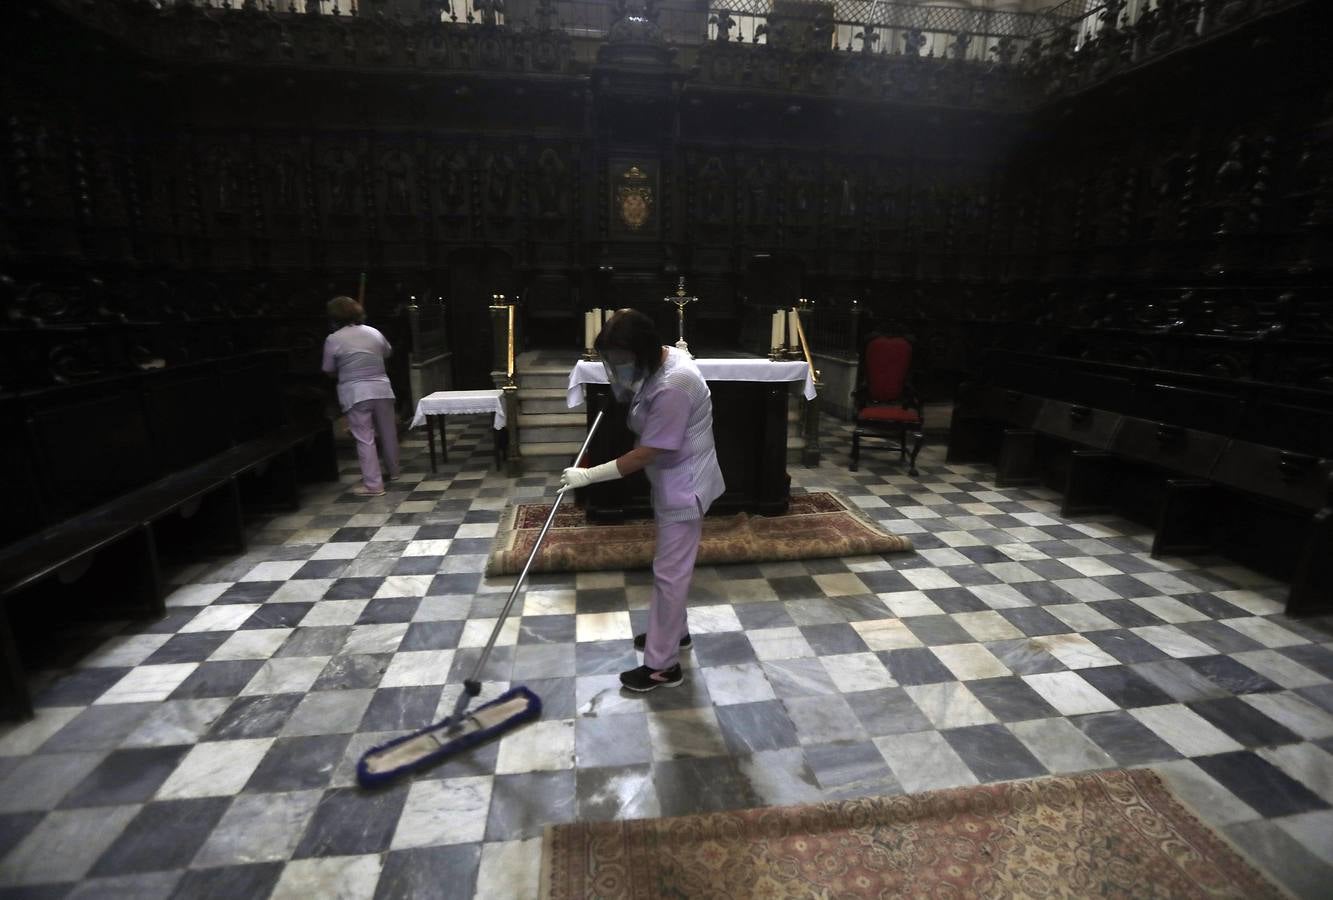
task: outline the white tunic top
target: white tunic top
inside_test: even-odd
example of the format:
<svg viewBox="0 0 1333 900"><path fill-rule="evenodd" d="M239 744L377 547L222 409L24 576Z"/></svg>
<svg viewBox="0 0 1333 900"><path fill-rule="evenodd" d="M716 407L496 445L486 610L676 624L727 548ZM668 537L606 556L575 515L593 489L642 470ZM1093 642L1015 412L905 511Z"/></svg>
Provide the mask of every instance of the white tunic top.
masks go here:
<svg viewBox="0 0 1333 900"><path fill-rule="evenodd" d="M337 390L339 402L344 412L360 401L376 399L395 399L383 361L393 352L389 342L377 329L364 325L347 325L326 337L324 348L322 370L329 374L338 374Z"/></svg>
<svg viewBox="0 0 1333 900"><path fill-rule="evenodd" d="M668 348L667 357L657 372L647 379L632 400L628 420L629 428L639 436L638 444L662 450L645 470L652 487L652 500L655 516L659 521L683 521L701 517L724 491L725 485L714 447L711 394L697 366L687 354L675 348Z"/></svg>

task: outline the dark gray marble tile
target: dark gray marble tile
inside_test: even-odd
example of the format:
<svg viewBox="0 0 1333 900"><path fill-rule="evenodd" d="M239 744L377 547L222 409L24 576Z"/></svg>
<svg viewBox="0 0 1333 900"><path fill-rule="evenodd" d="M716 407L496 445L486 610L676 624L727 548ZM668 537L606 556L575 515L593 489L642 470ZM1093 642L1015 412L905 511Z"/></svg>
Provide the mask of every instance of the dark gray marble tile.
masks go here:
<svg viewBox="0 0 1333 900"><path fill-rule="evenodd" d="M493 647L480 674L480 680L484 681L507 682L511 680L516 647L509 645ZM455 651L447 683L460 683L466 679L470 679L481 656L482 648L466 648Z"/></svg>
<svg viewBox="0 0 1333 900"><path fill-rule="evenodd" d="M153 712L159 704L151 703L111 704L90 707L82 711L42 745L42 753L63 753L77 751L103 750L115 748Z"/></svg>
<svg viewBox="0 0 1333 900"><path fill-rule="evenodd" d="M1328 804L1303 785L1263 759L1248 751L1233 752L1194 758L1194 763L1238 797L1265 817L1274 817L1330 808Z"/></svg>
<svg viewBox="0 0 1333 900"><path fill-rule="evenodd" d="M1066 671L1066 666L1050 653L1025 638L985 643L986 648L1012 672L1020 676L1062 671Z"/></svg>
<svg viewBox="0 0 1333 900"><path fill-rule="evenodd" d="M1163 624L1162 620L1137 604L1133 603L1128 599L1111 599L1095 602L1094 608L1123 628L1130 628ZM1135 593L1131 596L1149 596L1157 593L1145 587L1138 580L1123 576L1117 576L1133 582L1144 588L1146 593ZM1100 581L1105 579L1094 579Z"/></svg>
<svg viewBox="0 0 1333 900"><path fill-rule="evenodd" d="M0 814L0 860L4 859L8 852L20 843L47 814L43 809L30 811Z"/></svg>
<svg viewBox="0 0 1333 900"><path fill-rule="evenodd" d="M518 640L518 644L574 644L576 637L576 618L572 615L545 615L543 616L523 616L520 622Z"/></svg>
<svg viewBox="0 0 1333 900"><path fill-rule="evenodd" d="M152 665L204 661L224 642L231 636L232 632L216 631L175 634L161 647L146 659L143 663Z"/></svg>
<svg viewBox="0 0 1333 900"><path fill-rule="evenodd" d="M780 698L811 696L837 693L837 690L827 671L817 658L796 658L792 659L767 661L761 664L765 675L776 696Z"/></svg>
<svg viewBox="0 0 1333 900"><path fill-rule="evenodd" d="M1049 581L1019 582L1013 585L1014 589L1038 606L1060 605L1078 602L1071 594ZM1061 575L1056 577L1077 577L1077 573L1062 564L1054 563L1062 569L1074 573L1068 576ZM1037 561L1022 561L1022 565L1031 569Z"/></svg>
<svg viewBox="0 0 1333 900"><path fill-rule="evenodd" d="M105 876L183 868L188 865L232 801L227 797L204 798L155 802L144 806L93 866L89 874L93 876Z"/></svg>
<svg viewBox="0 0 1333 900"><path fill-rule="evenodd" d="M1240 694L1279 691L1282 687L1230 657L1220 655L1216 656L1187 658L1183 662L1227 691L1233 694Z"/></svg>
<svg viewBox="0 0 1333 900"><path fill-rule="evenodd" d="M264 604L240 626L242 630L280 628L295 628L315 604L311 602L276 602Z"/></svg>
<svg viewBox="0 0 1333 900"><path fill-rule="evenodd" d="M769 602L735 604L733 608L745 631L771 628L790 627L794 624L781 603Z"/></svg>
<svg viewBox="0 0 1333 900"><path fill-rule="evenodd" d="M661 761L653 764L654 780L662 816L674 816L731 809L751 808L762 804L761 797L743 770L741 757L708 757Z"/></svg>
<svg viewBox="0 0 1333 900"><path fill-rule="evenodd" d="M917 685L943 682L956 680L953 674L929 649L922 647L878 652L877 656L888 669L895 681L901 685Z"/></svg>
<svg viewBox="0 0 1333 900"><path fill-rule="evenodd" d="M633 713L602 716L583 716L575 719L575 759L577 768L647 764L651 762L652 756L646 713Z"/></svg>
<svg viewBox="0 0 1333 900"><path fill-rule="evenodd" d="M191 870L186 871L177 884L173 897L182 900L231 900L244 897L255 898L267 896L276 884L283 870L283 863L274 862Z"/></svg>
<svg viewBox="0 0 1333 900"><path fill-rule="evenodd" d="M257 767L244 788L248 792L283 792L326 787L347 746L351 735L339 734L281 738L275 741Z"/></svg>
<svg viewBox="0 0 1333 900"><path fill-rule="evenodd" d="M830 597L828 601L831 607L836 608L847 622L863 621L883 619L892 615L887 606L878 598L873 595L863 594Z"/></svg>
<svg viewBox="0 0 1333 900"><path fill-rule="evenodd" d="M1048 703L1018 676L976 680L968 682L967 688L1002 722L1012 722L1053 717L1059 715Z"/></svg>
<svg viewBox="0 0 1333 900"><path fill-rule="evenodd" d="M301 701L304 695L296 693L242 697L234 701L209 729L202 740L213 741L269 737L279 733Z"/></svg>
<svg viewBox="0 0 1333 900"><path fill-rule="evenodd" d="M922 592L946 614L952 614L990 610L989 606L972 592L962 587L946 588L930 589ZM962 550L979 548L958 548Z"/></svg>
<svg viewBox="0 0 1333 900"><path fill-rule="evenodd" d="M113 751L81 782L65 795L60 805L64 808L119 805L145 802L149 800L189 750L187 746L171 746Z"/></svg>
<svg viewBox="0 0 1333 900"><path fill-rule="evenodd" d="M34 693L33 704L36 708L59 706L85 706L92 703L108 689L131 671L131 667L88 667L63 673L49 684Z"/></svg>
<svg viewBox="0 0 1333 900"><path fill-rule="evenodd" d="M716 707L715 712L727 747L734 754L749 754L759 751L796 747L800 744L797 734L780 700L734 704Z"/></svg>
<svg viewBox="0 0 1333 900"><path fill-rule="evenodd" d="M1063 634L1072 631L1069 626L1043 609L1035 606L1002 609L998 610L1003 617L1029 637L1054 634Z"/></svg>
<svg viewBox="0 0 1333 900"><path fill-rule="evenodd" d="M1307 644L1280 648L1278 651L1324 677L1333 681L1333 651L1327 647L1316 644Z"/></svg>
<svg viewBox="0 0 1333 900"><path fill-rule="evenodd" d="M475 888L481 848L480 844L470 843L392 851L386 855L374 897L378 900L410 900L427 897L443 900L471 900Z"/></svg>
<svg viewBox="0 0 1333 900"><path fill-rule="evenodd" d="M572 678L549 678L545 679L525 679L524 685L538 696L542 703L542 719L555 719L574 718L577 710L576 680Z"/></svg>
<svg viewBox="0 0 1333 900"><path fill-rule="evenodd" d="M1001 725L980 725L946 730L941 733L981 782L990 782L1018 779L1048 774L1046 769L1018 739Z"/></svg>
<svg viewBox="0 0 1333 900"><path fill-rule="evenodd" d="M362 611L356 623L358 625L403 623L411 621L419 606L419 597L384 597L370 600Z"/></svg>
<svg viewBox="0 0 1333 900"><path fill-rule="evenodd" d="M867 732L872 737L929 730L933 727L930 722L902 688L887 688L876 690L845 694L845 699Z"/></svg>
<svg viewBox="0 0 1333 900"><path fill-rule="evenodd" d="M1140 675L1174 698L1178 702L1190 702L1228 696L1228 692L1180 660L1168 659L1160 661L1136 664L1131 667Z"/></svg>
<svg viewBox="0 0 1333 900"><path fill-rule="evenodd" d="M887 796L902 793L902 788L875 744L870 742L809 745L804 748L806 759L820 785L830 797Z"/></svg>
<svg viewBox="0 0 1333 900"><path fill-rule="evenodd" d="M710 634L694 634L692 652L697 664L701 666L713 666L732 665L755 662L756 658L753 647L743 632L723 632Z"/></svg>
<svg viewBox="0 0 1333 900"><path fill-rule="evenodd" d="M1169 704L1173 702L1173 697L1128 666L1105 666L1076 670L1082 678L1123 709Z"/></svg>
<svg viewBox="0 0 1333 900"><path fill-rule="evenodd" d="M817 655L822 656L848 653L865 652L868 648L854 628L849 623L833 623L829 624L804 626L799 629Z"/></svg>
<svg viewBox="0 0 1333 900"><path fill-rule="evenodd" d="M639 663L631 641L616 641L582 642L576 644L576 674L580 676L607 674L616 674L636 667Z"/></svg>
<svg viewBox="0 0 1333 900"><path fill-rule="evenodd" d="M1255 861L1275 880L1285 886L1296 898L1326 898L1329 893L1329 886L1333 881L1333 867L1316 857L1273 821L1258 820L1232 824L1225 828L1225 833L1234 844L1244 849L1246 856Z"/></svg>
<svg viewBox="0 0 1333 900"><path fill-rule="evenodd" d="M190 674L169 696L172 700L214 697L234 697L245 687L263 664L263 660L257 659L202 662Z"/></svg>
<svg viewBox="0 0 1333 900"><path fill-rule="evenodd" d="M1168 659L1168 655L1133 632L1123 629L1114 629L1089 632L1085 632L1083 636L1090 640L1100 648L1124 664L1151 662ZM1100 612L1103 604L1099 603L1090 605L1093 610Z"/></svg>
<svg viewBox="0 0 1333 900"><path fill-rule="evenodd" d="M295 629L284 644L275 652L274 657L330 657L338 654L351 630L351 626L325 626L321 627L299 627Z"/></svg>
<svg viewBox="0 0 1333 900"><path fill-rule="evenodd" d="M334 788L324 794L294 854L296 858L356 855L380 853L388 849L407 795L407 784L401 782L374 792L367 792L357 788Z"/></svg>
<svg viewBox="0 0 1333 900"><path fill-rule="evenodd" d="M1287 743L1295 743L1301 741L1301 737L1235 696L1187 703L1188 707L1236 741L1246 747L1268 746Z"/></svg>
<svg viewBox="0 0 1333 900"><path fill-rule="evenodd" d="M915 636L925 644L930 646L969 643L974 641L971 635L949 615L913 616L902 621Z"/></svg>
<svg viewBox="0 0 1333 900"><path fill-rule="evenodd" d="M413 731L431 724L435 719L435 712L443 690L443 685L425 685L416 687L384 688L376 690L357 730L361 732L400 731Z"/></svg>
<svg viewBox="0 0 1333 900"><path fill-rule="evenodd" d="M1073 717L1069 720L1122 766L1129 767L1181 758L1181 754L1128 713L1122 710Z"/></svg>
<svg viewBox="0 0 1333 900"><path fill-rule="evenodd" d="M575 773L571 770L495 776L485 835L486 842L527 839L541 835L544 825L573 821L577 812Z"/></svg>
<svg viewBox="0 0 1333 900"><path fill-rule="evenodd" d="M176 886L184 874L181 870L166 871L86 879L74 885L64 900L167 900L174 895Z"/></svg>

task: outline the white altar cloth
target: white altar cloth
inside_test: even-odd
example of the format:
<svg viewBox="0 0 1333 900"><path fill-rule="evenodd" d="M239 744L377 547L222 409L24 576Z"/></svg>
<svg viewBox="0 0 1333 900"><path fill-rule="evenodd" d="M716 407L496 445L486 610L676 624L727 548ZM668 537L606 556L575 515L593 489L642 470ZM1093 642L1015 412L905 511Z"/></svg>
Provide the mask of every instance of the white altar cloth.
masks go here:
<svg viewBox="0 0 1333 900"><path fill-rule="evenodd" d="M494 412L493 429L502 430L506 425L506 418L502 398L502 391L498 389L489 390L445 391L435 392L419 400L411 427L418 428L425 424L427 416Z"/></svg>
<svg viewBox="0 0 1333 900"><path fill-rule="evenodd" d="M721 381L772 382L804 382L804 398L811 401L817 395L809 365L803 361L772 361L765 359L702 359L695 360L705 380ZM567 406L573 409L585 401L584 385L589 383L604 384L608 381L603 364L599 361L579 361L571 371L567 391Z"/></svg>

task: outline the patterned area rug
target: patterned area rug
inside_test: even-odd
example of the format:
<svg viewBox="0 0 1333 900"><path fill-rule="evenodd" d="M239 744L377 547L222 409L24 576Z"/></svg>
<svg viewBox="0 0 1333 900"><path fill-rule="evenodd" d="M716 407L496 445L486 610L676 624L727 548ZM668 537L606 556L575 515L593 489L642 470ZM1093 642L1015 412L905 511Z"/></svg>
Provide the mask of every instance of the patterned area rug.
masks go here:
<svg viewBox="0 0 1333 900"><path fill-rule="evenodd" d="M787 513L776 517L741 515L705 518L698 565L853 556L912 550L911 540L884 531L845 499L829 491L793 495ZM656 530L651 519L617 524L588 524L582 509L563 503L532 567L534 573L648 568L652 564ZM510 506L502 516L485 573L492 576L520 572L551 509L551 503Z"/></svg>
<svg viewBox="0 0 1333 900"><path fill-rule="evenodd" d="M542 867L542 896L548 900L575 898L715 898L1071 897L1176 898L1265 898L1286 896L1179 803L1151 770L1126 770L945 790L910 796L863 799L801 807L757 809L666 819L547 826Z"/></svg>

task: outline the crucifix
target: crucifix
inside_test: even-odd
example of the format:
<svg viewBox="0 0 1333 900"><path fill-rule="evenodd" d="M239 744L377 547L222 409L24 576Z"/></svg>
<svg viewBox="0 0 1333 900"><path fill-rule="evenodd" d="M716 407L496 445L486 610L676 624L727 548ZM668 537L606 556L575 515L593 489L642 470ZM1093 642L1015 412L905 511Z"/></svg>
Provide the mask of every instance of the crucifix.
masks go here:
<svg viewBox="0 0 1333 900"><path fill-rule="evenodd" d="M681 276L674 296L663 297L664 302L674 303L678 311L678 340L675 346L679 349L688 353L688 346L684 338L684 312L685 306L699 299L695 296L686 296L685 277Z"/></svg>

